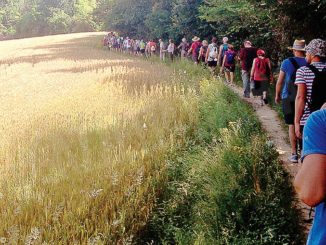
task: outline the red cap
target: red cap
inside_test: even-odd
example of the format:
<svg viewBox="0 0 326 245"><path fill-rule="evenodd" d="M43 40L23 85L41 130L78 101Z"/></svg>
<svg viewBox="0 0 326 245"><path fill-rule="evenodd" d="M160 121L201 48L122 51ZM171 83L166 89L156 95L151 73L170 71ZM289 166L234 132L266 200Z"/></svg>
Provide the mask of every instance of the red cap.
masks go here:
<svg viewBox="0 0 326 245"><path fill-rule="evenodd" d="M264 56L265 55L265 51L261 49L260 48L257 52L257 56L258 55Z"/></svg>

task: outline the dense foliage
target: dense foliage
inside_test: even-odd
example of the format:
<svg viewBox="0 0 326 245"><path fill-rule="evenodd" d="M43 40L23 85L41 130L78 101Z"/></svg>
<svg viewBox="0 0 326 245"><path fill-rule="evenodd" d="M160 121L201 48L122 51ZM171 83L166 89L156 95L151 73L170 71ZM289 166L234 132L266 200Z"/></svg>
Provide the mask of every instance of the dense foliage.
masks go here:
<svg viewBox="0 0 326 245"><path fill-rule="evenodd" d="M322 27L326 25L326 0L233 0L127 0L21 0L1 0L0 5L0 37L24 37L63 33L102 30L114 30L124 35L148 38L171 38L179 40L184 36L189 38L196 35L209 39L213 34L219 37L229 36L232 42L239 47L243 39L250 39L257 46L266 48L275 60L284 54L287 46L291 44L294 38L303 38L307 40L317 37L325 38L326 32Z"/></svg>

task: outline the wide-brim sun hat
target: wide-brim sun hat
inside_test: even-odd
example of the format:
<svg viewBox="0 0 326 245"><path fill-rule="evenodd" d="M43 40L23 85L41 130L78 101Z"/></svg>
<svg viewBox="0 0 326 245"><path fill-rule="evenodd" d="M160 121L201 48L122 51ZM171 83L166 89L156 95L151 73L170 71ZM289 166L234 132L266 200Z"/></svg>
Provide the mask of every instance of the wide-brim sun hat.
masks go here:
<svg viewBox="0 0 326 245"><path fill-rule="evenodd" d="M307 51L305 50L306 44L305 40L300 40L296 39L294 42L293 46L292 47L288 47L289 50L303 51Z"/></svg>
<svg viewBox="0 0 326 245"><path fill-rule="evenodd" d="M326 41L322 39L314 39L305 47L306 52L314 56L318 56L324 58L326 57Z"/></svg>
<svg viewBox="0 0 326 245"><path fill-rule="evenodd" d="M196 41L200 41L200 38L196 36L191 40L195 42Z"/></svg>

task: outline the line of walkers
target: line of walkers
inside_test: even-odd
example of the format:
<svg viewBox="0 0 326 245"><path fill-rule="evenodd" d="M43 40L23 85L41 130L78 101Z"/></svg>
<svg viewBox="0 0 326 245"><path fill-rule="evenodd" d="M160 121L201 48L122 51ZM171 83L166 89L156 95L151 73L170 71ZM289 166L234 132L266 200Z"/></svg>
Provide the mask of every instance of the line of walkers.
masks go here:
<svg viewBox="0 0 326 245"><path fill-rule="evenodd" d="M239 52L235 51L233 45L229 44L227 36L223 38L221 45L217 44L218 39L214 36L209 44L207 40L201 41L200 37L194 36L190 44L184 37L178 47L171 38L166 44L161 38L157 44L152 40L146 42L142 39L133 39L120 37L111 32L104 39L104 45L115 50L136 55L143 55L147 57L157 53L163 62L167 57L173 62L178 52L182 59L190 59L196 64L202 64L210 69L213 75L225 73L225 79L227 83L234 84L234 74L237 61L241 62L240 63L244 92L243 96L249 98L251 94L261 98L261 105L268 104L268 98L267 93L269 90L269 85L273 83L273 75L271 63L264 50L254 47L249 40L245 40L242 47ZM285 122L289 127L289 138L291 143L292 153L288 160L294 163L298 163L300 150L302 149L302 134L303 128L310 114L321 107L326 100L325 56L325 40L319 39L314 39L306 46L305 40L295 40L293 46L288 48L293 52L293 57L284 60L281 66L276 88L275 102L279 104L282 100L282 105Z"/></svg>
<svg viewBox="0 0 326 245"><path fill-rule="evenodd" d="M316 212L313 226L310 232L307 244L326 244L326 112L326 41L321 39L314 39L307 46L304 40L295 40L293 46L287 48L293 52L293 56L286 59L282 62L276 86L275 103L281 103L285 122L288 126L288 130L292 153L288 160L293 163L297 163L301 154L302 167L299 172L294 183L300 198L307 204L311 206L316 206ZM158 52L161 60L165 60L167 55L172 62L179 51L181 59L190 59L196 64L202 64L210 69L213 75L217 75L219 66L219 74L225 73L226 82L233 84L236 62L240 61L241 70L244 92L243 96L249 98L251 94L260 97L262 106L268 103L267 94L269 87L273 82L273 76L271 64L264 50L255 48L249 40L244 41L243 46L238 53L228 42L228 38L224 37L221 45L217 45L217 39L213 37L210 44L205 40L201 41L199 37L193 37L191 45L184 37L177 47L171 38L167 44L160 38L158 46L152 39L148 42L119 37L111 32L104 40L104 45L115 50L136 55L144 55L148 57Z"/></svg>

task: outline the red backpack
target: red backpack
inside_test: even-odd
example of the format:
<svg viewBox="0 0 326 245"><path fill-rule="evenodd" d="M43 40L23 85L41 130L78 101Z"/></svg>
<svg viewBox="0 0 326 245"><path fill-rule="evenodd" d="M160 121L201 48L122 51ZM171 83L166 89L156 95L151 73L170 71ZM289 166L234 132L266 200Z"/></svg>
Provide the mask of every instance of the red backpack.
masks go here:
<svg viewBox="0 0 326 245"><path fill-rule="evenodd" d="M258 58L256 58L255 61L255 69L254 80L261 81L265 80L269 80L271 73L270 66L269 68L268 62L269 64L269 59L267 58L262 58L264 59Z"/></svg>

